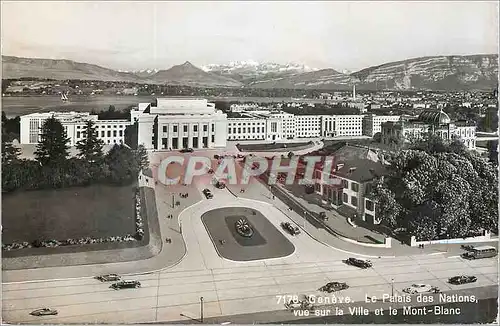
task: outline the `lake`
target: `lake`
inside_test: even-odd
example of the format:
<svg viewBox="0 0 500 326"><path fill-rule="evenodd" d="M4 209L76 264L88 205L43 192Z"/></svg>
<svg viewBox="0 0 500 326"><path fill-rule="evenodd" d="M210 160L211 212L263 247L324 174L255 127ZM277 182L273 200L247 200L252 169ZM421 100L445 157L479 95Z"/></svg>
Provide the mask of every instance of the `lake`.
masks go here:
<svg viewBox="0 0 500 326"><path fill-rule="evenodd" d="M152 102L157 96L71 96L69 102L62 102L58 95L51 96L12 96L2 97L2 109L10 119L17 116L38 112L42 112L57 111L61 112L74 111L89 112L93 110L100 111L108 109L109 105L114 105L116 109L124 109L130 106L145 102ZM251 97L205 97L211 101L235 101L265 103L293 102L316 103L324 103L324 100L314 99L305 99L295 100L291 98L273 98ZM189 99L194 97L185 97Z"/></svg>

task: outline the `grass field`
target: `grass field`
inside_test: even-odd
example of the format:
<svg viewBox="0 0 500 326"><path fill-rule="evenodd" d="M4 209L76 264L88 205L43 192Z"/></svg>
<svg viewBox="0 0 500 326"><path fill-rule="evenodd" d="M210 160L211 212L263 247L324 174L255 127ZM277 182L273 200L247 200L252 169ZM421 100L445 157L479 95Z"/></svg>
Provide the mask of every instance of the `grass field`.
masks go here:
<svg viewBox="0 0 500 326"><path fill-rule="evenodd" d="M134 198L133 185L118 187L99 185L53 190L40 190L2 195L2 223L3 227L2 240L4 244L15 242L42 240L64 240L70 238L115 236L135 233L134 208Z"/></svg>

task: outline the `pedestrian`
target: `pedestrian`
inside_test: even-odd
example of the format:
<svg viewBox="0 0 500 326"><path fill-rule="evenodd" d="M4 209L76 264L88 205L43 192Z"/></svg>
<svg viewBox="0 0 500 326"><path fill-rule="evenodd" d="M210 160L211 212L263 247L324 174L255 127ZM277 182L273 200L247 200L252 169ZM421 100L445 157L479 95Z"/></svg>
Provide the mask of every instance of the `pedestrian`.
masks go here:
<svg viewBox="0 0 500 326"><path fill-rule="evenodd" d="M275 200L275 196L273 194L272 199Z"/></svg>

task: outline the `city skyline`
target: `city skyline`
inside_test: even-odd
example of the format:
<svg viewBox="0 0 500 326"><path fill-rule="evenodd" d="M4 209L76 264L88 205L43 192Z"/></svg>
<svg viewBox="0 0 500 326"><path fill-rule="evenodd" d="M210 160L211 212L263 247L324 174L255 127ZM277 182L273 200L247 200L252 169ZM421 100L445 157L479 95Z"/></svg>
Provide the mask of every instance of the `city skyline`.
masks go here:
<svg viewBox="0 0 500 326"><path fill-rule="evenodd" d="M370 3L328 2L296 3L278 2L260 3L235 2L231 3L213 2L148 2L144 3L94 2L2 2L2 54L23 57L62 59L91 63L118 70L164 69L188 61L199 67L211 64L224 64L234 61L248 61L305 64L313 68L329 68L353 71L390 62L425 56L446 55L498 54L498 18L496 2L409 2L403 3L375 2Z"/></svg>

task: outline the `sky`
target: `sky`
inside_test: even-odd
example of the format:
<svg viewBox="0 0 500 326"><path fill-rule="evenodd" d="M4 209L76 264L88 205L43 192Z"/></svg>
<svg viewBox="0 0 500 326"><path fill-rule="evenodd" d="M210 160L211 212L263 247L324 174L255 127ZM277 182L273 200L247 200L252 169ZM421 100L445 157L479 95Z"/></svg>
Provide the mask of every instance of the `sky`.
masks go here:
<svg viewBox="0 0 500 326"><path fill-rule="evenodd" d="M97 2L55 1L51 2L33 1L1 2L1 16L2 55L39 58L66 59L96 64L110 68L124 70L137 70L149 68L165 69L189 61L198 66L246 60L281 63L294 62L312 67L354 71L388 62L423 56L442 55L489 54L498 53L498 10L496 1L484 2L475 1L459 2L448 1L348 2L333 1L325 2L211 2L207 1L169 2Z"/></svg>

